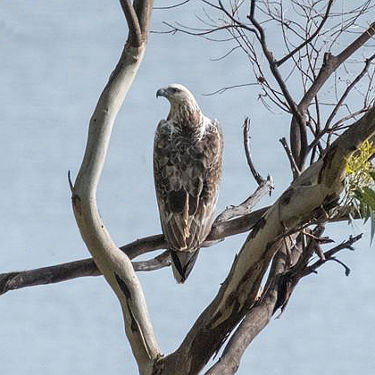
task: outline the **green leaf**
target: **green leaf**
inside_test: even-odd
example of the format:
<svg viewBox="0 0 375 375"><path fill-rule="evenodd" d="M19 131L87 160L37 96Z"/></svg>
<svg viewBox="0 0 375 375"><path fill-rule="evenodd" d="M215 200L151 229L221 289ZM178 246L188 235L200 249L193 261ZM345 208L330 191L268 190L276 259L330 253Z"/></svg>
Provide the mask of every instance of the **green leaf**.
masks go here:
<svg viewBox="0 0 375 375"><path fill-rule="evenodd" d="M372 210L375 210L375 191L366 186L362 188L362 199L370 206Z"/></svg>

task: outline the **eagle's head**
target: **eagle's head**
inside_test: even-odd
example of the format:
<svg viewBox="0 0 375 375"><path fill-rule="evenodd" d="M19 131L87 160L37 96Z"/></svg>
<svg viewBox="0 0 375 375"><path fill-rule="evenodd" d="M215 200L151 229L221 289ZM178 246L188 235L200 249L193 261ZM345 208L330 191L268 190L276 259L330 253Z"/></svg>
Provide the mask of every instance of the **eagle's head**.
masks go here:
<svg viewBox="0 0 375 375"><path fill-rule="evenodd" d="M157 97L162 96L166 98L170 101L171 105L172 103L179 104L183 104L187 102L195 102L195 98L192 94L187 88L180 84L171 84L166 87L167 88L162 88L157 91L156 96Z"/></svg>
<svg viewBox="0 0 375 375"><path fill-rule="evenodd" d="M169 113L168 119L178 117L176 118L182 119L183 117L188 118L194 122L201 122L201 113L198 105L193 95L187 88L180 84L169 84L166 88L162 88L157 91L156 97L162 96L166 98L170 102L171 106L170 115Z"/></svg>

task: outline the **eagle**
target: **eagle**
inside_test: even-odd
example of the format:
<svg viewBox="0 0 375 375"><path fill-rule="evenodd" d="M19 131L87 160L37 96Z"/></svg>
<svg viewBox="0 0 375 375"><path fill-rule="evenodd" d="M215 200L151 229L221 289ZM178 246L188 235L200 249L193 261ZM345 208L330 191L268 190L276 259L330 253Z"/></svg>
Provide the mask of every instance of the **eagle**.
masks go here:
<svg viewBox="0 0 375 375"><path fill-rule="evenodd" d="M223 136L219 125L216 120L211 120L203 114L191 92L185 87L180 84L172 84L157 91L156 97L165 97L170 103L170 109L167 119L159 121L154 140L154 179L162 229L171 257L173 274L178 283L185 282L193 267L198 255L200 247L210 232L214 217L214 212L217 201L222 169Z"/></svg>

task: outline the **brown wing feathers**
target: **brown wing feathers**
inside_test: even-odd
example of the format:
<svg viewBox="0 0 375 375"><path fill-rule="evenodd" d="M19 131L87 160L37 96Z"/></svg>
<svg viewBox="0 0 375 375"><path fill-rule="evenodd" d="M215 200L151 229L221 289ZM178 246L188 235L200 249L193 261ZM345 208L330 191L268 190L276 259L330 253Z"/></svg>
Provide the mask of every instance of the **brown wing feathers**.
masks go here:
<svg viewBox="0 0 375 375"><path fill-rule="evenodd" d="M155 137L154 148L154 174L156 191L162 227L172 258L173 272L178 282L184 282L191 270L197 257L199 248L209 233L212 224L213 216L218 194L218 187L221 173L222 145L222 135L216 122L209 120L202 115L192 96L188 90L179 85L174 85L180 89L187 92L171 91L165 88L158 91L159 95L167 97L171 103L171 110L167 122L163 120L159 123Z"/></svg>

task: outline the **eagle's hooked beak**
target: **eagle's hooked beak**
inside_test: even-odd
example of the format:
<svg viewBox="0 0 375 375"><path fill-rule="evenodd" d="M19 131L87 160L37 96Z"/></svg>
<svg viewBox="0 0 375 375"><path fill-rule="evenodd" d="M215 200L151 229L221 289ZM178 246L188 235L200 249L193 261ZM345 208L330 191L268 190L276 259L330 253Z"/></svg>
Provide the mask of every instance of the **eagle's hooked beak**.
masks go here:
<svg viewBox="0 0 375 375"><path fill-rule="evenodd" d="M167 97L167 90L163 88L159 89L156 93L156 97L157 99L160 95L161 96Z"/></svg>

